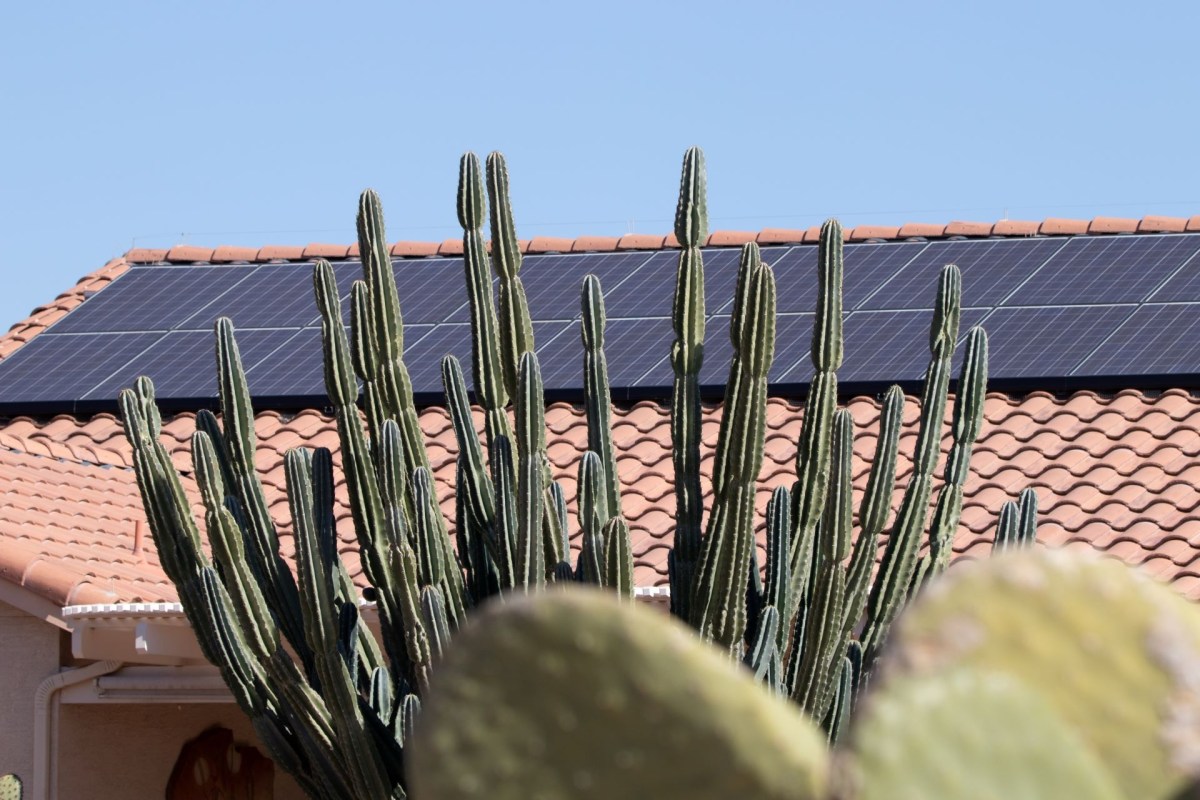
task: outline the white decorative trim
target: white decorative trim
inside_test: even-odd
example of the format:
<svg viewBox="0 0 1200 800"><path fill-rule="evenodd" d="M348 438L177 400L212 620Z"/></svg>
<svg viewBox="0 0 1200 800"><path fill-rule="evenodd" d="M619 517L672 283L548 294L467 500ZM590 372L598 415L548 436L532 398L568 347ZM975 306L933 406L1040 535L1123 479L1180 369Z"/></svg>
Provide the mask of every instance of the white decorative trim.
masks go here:
<svg viewBox="0 0 1200 800"><path fill-rule="evenodd" d="M108 619L119 619L123 620L138 619L184 618L183 606L177 602L163 602L147 603L130 603L96 604L66 606L62 610L63 620L73 619L93 621Z"/></svg>

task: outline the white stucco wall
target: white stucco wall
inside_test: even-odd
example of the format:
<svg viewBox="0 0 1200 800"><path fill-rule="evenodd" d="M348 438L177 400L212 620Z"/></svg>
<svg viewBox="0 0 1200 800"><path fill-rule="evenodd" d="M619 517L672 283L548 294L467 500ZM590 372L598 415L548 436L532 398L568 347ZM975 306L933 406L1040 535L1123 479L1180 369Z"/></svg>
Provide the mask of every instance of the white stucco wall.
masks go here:
<svg viewBox="0 0 1200 800"><path fill-rule="evenodd" d="M234 704L147 704L68 704L61 707L59 730L59 799L88 798L92 800L128 800L132 798L162 798L175 762L183 745L213 725L221 725L233 731L235 741L254 745L265 755L269 755L257 740L249 722ZM301 800L306 796L283 771L275 768L275 800Z"/></svg>
<svg viewBox="0 0 1200 800"><path fill-rule="evenodd" d="M33 768L34 753L33 740L34 700L36 689L43 679L57 671L59 663L60 629L0 601L0 774L15 773L28 785Z"/></svg>

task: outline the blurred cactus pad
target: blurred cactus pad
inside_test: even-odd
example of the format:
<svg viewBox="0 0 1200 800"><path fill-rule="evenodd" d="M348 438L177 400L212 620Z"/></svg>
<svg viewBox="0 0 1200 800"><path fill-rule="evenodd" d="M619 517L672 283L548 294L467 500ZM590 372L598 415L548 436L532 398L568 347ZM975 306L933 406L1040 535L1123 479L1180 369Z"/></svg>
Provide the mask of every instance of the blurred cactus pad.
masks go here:
<svg viewBox="0 0 1200 800"><path fill-rule="evenodd" d="M14 774L5 774L0 777L0 800L22 800L22 781Z"/></svg>
<svg viewBox="0 0 1200 800"><path fill-rule="evenodd" d="M550 592L490 606L459 633L433 679L412 750L413 787L416 797L526 800L530 798L698 797L823 798L830 768L824 734L798 709L770 695L750 675L701 642L686 627L653 610L616 602L597 591L578 590Z"/></svg>
<svg viewBox="0 0 1200 800"><path fill-rule="evenodd" d="M790 704L778 701L668 619L595 593L563 590L492 606L459 632L431 686L409 763L418 796L459 800L471 798L585 798L650 796L671 799L750 797L893 799L970 798L981 800L1080 798L1099 800L1189 797L1198 774L1200 612L1168 589L1117 561L1066 552L1031 551L959 566L930 586L905 615L843 743L827 753L823 735Z"/></svg>
<svg viewBox="0 0 1200 800"><path fill-rule="evenodd" d="M360 198L356 225L363 272L344 304L330 262L318 261L313 272L326 388L339 435L342 481L338 482L330 449L297 447L284 458L295 562L286 562L256 461L254 412L232 322L217 320L216 347L220 415L198 411L191 455L202 514L195 518L189 489L162 442L153 384L143 377L119 399L141 495L163 568L174 583L204 655L216 666L272 756L312 797L336 799L407 797L405 756L440 661L476 609L495 597L536 592L555 584L591 584L629 602L635 595L631 529L623 514L605 346L606 308L601 281L590 275L580 287L581 364L588 447L579 453L574 509L549 465L544 395L504 157L493 152L483 165L472 153L461 158L455 212L463 232L463 278L471 319L472 360L467 370L451 355L441 363L445 402L458 445L453 514L442 514L404 356L404 326L379 197L368 189ZM763 519L757 512L770 369L775 357L776 293L785 291L753 242L742 247L728 330L706 332L704 251L708 227L705 157L694 147L683 158L674 232L679 245L670 338L659 343L675 375L669 400L676 528L668 557L671 614L778 698L788 698L834 744L842 737L899 613L922 586L949 566L972 449L981 430L987 375L987 336L980 327L960 333L961 274L948 264L929 288L933 306L917 436L906 482L896 476L906 396L895 386L882 397L879 430L863 434L838 402L838 370L843 362L843 231L834 219L821 226L814 275L817 292L810 357L813 368L791 485L774 489ZM710 477L702 476L700 373L707 340L728 335L733 349ZM1025 549L1036 539L1036 496L1028 489L1003 509L998 550ZM337 531L335 487L343 484L363 571L357 586L339 556L345 531ZM852 463L855 437L862 434L876 441L865 490L855 506ZM951 367L959 340L966 347L951 403ZM739 745L717 737L700 760ZM372 602L377 631L363 620L362 603ZM765 528L765 559L755 543Z"/></svg>

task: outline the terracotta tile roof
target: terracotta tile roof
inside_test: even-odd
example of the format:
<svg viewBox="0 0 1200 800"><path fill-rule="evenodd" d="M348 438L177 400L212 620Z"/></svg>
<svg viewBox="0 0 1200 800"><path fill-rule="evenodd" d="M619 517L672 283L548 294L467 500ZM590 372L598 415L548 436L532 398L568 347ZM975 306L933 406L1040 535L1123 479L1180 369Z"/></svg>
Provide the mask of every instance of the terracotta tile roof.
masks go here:
<svg viewBox="0 0 1200 800"><path fill-rule="evenodd" d="M1086 220L1050 218L1042 221L952 222L946 224L912 223L896 226L864 225L844 229L845 240L851 242L890 240L1118 234L1123 233L1200 232L1200 215L1188 218L1148 216L1140 219L1102 217ZM168 249L132 249L123 257L131 263L263 262L285 260L309 260L319 257L338 259L357 256L357 246L314 243L306 246L268 246L257 249L227 246L212 248L181 245ZM679 247L673 234L627 234L620 237L584 236L573 238L537 237L519 242L524 253L608 252L618 250L650 250ZM705 245L711 247L740 246L749 240L768 245L815 243L819 235L819 226L805 229L767 228L757 232L723 230L710 233ZM460 237L438 242L399 241L392 245L392 257L460 256L463 252Z"/></svg>
<svg viewBox="0 0 1200 800"><path fill-rule="evenodd" d="M994 392L987 397L985 430L973 460L955 552L972 557L986 555L1000 505L1027 484L1037 488L1042 504L1040 539L1050 545L1093 546L1135 564L1143 564L1196 600L1200 593L1200 399L1178 389L1154 395L1129 390L1107 397L1083 391L1062 399L1038 391L1018 399ZM0 524L0 574L58 603L147 602L174 600L174 590L162 575L148 533L139 556L134 553L136 524L142 515L120 423L109 414L84 420L62 415L50 420L12 418L0 432L0 486L8 512ZM664 585L672 527L673 498L668 407L649 401L616 410L614 430L624 491L624 510L633 528L637 585ZM265 411L256 418L260 443L257 459L288 557L292 554L282 473L283 452L293 446L337 446L333 422L313 410L290 416ZM802 411L797 404L772 398L759 500L761 512L773 487L791 484ZM587 436L581 408L558 402L548 409L549 455L573 508L577 460ZM445 410L431 407L421 414L444 511L453 511L450 494L456 450ZM854 398L848 403L857 423L855 485L864 486L879 408L871 398ZM187 446L194 424L191 413L169 419L164 427L178 467L189 468ZM357 578L360 568L344 498L339 517L343 556ZM703 434L708 470L716 441L721 409L707 406ZM910 452L915 438L916 401L910 398L901 452ZM902 456L899 469L906 475L911 464Z"/></svg>
<svg viewBox="0 0 1200 800"><path fill-rule="evenodd" d="M1037 488L1043 505L1040 539L1052 545L1094 546L1159 574L1195 600L1200 594L1200 400L1179 389L1156 394L1129 390L1111 396L1082 391L1062 398L1037 391L1023 396L989 394L985 432L973 459L956 551L969 557L985 554L1000 504L1028 484ZM0 575L56 603L73 604L174 600L174 591L159 569L150 536L136 534L142 514L119 421L103 413L92 417L14 418L0 421L0 490L7 513L0 515ZM616 408L615 438L625 491L624 509L634 529L637 581L640 586L665 585L673 502L668 410L661 403L643 402ZM313 244L303 247L138 249L110 262L0 337L1 359L136 263L307 260L316 257L347 258L357 246ZM849 240L1200 231L1199 217L1059 221L862 226L846 231ZM276 517L284 530L283 549L290 554L281 464L284 450L298 445L338 446L333 424L314 410L290 415L264 411L258 416L259 462ZM773 486L789 484L802 415L796 403L772 399L759 501L763 508ZM549 453L570 500L574 499L576 462L586 435L580 408L559 402L548 409ZM535 239L522 245L530 252L603 251L678 247L673 236L631 234L619 238ZM430 407L421 414L444 505L448 512L454 454L453 438L444 409ZM862 488L879 408L873 399L859 397L848 401L858 425L856 481ZM756 240L764 244L812 243L818 231L770 229L755 233L715 232L708 241L714 246ZM165 424L177 466L190 469L186 446L193 428L193 416L181 413ZM442 243L399 242L392 249L396 258L460 254L460 240ZM706 408L704 435L710 465L720 412L716 406ZM340 525L348 566L358 572L348 514L343 506ZM910 400L903 452L912 447L915 401Z"/></svg>

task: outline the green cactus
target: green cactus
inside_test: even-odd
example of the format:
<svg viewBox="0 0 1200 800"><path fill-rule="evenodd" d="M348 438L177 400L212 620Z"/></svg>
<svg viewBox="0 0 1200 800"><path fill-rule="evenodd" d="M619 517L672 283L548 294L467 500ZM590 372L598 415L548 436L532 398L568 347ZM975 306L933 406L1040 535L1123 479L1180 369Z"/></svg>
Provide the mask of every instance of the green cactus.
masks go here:
<svg viewBox="0 0 1200 800"><path fill-rule="evenodd" d="M0 777L0 800L21 800L22 796L23 785L21 780L16 774L6 774Z"/></svg>
<svg viewBox="0 0 1200 800"><path fill-rule="evenodd" d="M672 613L685 620L694 618L691 606L696 572L701 554L703 499L700 473L701 407L699 375L703 360L705 329L705 303L702 247L707 239L706 173L703 152L694 146L685 153L675 223L675 234L681 248L673 302L672 321L675 337L670 354L674 378L671 408L671 432L676 504L674 543L668 557Z"/></svg>
<svg viewBox="0 0 1200 800"><path fill-rule="evenodd" d="M722 419L713 474L713 504L701 549L691 601L692 622L704 639L718 643L739 658L746 625L745 582L754 545L754 501L757 478L761 467L765 427L768 373L774 353L775 289L773 272L762 263L757 245L750 242L743 250L730 332L734 348L727 394L727 409Z"/></svg>
<svg viewBox="0 0 1200 800"><path fill-rule="evenodd" d="M312 278L321 321L326 386L341 445L342 467L362 569L379 617L379 643L360 621L356 589L336 552L333 457L326 449L289 451L285 459L288 502L296 544L295 577L280 555L279 539L255 465L254 416L232 326L226 319L216 325L221 416L200 412L192 455L212 557L207 556L184 487L163 444L152 384L143 378L120 401L143 501L164 568L175 584L204 653L217 667L275 759L315 798L404 797L401 756L437 667L476 607L497 593L535 591L549 583L584 582L632 599L635 588L630 526L622 515L604 341L606 313L599 279L585 279L580 300L588 448L580 457L577 507L581 549L572 566L565 492L549 471L544 398L502 155L491 154L484 175L471 153L461 160L456 213L463 230L465 284L471 313L474 397L484 416L479 435L463 370L451 355L441 362L447 409L458 446L453 520L442 514L403 356L403 319L378 196L365 191L359 203L358 235L365 276L351 287L349 335L332 266L318 261ZM676 481L676 532L668 560L674 612L780 696L793 697L834 741L844 728L893 618L921 581L944 567L959 514L967 460L980 429L987 342L981 330L971 332L954 416L952 449L930 534L931 557L918 563L918 548L928 517L959 312L959 275L952 266L941 274L914 471L875 580L874 556L891 507L904 396L894 387L884 401L878 443L853 545L851 480L852 418L837 408L837 371L842 359L842 229L835 220L823 225L818 250L818 300L811 354L815 370L798 447L796 483L773 493L767 512L767 551L761 573L755 549L755 500L765 438L767 381L774 354L776 279L754 243L742 250L729 333L733 352L712 477L712 502L703 531L699 373L704 354L705 312L703 257L707 226L704 155L695 147L685 154L675 228L680 247L673 311L671 430ZM1014 514L1012 541L1032 541L1037 498L1027 493ZM483 239L485 203L490 211L491 247Z"/></svg>
<svg viewBox="0 0 1200 800"><path fill-rule="evenodd" d="M929 798L977 798L981 800L1088 798L1095 800L1120 800L1124 796L1103 763L1075 731L1061 721L1037 696L1006 675L962 669L934 676L898 680L871 696L854 722L853 738L846 756L847 793L860 800L922 800Z"/></svg>
<svg viewBox="0 0 1200 800"><path fill-rule="evenodd" d="M829 773L823 737L802 714L773 698L750 678L671 619L631 604L616 605L605 592L558 591L487 608L456 637L425 701L408 763L415 795L448 799L487 796L495 799L541 797L608 798L646 796L669 798L719 797L822 798Z"/></svg>
<svg viewBox="0 0 1200 800"><path fill-rule="evenodd" d="M1096 753L1126 797L1170 798L1200 774L1200 733L1195 724L1200 686L1200 613L1171 590L1115 561L1069 552L1026 549L954 568L928 589L903 619L887 655L884 674L890 679L905 677L940 679L951 670L963 668L999 673L1015 681L1060 718ZM886 693L890 684L886 680L879 688Z"/></svg>

